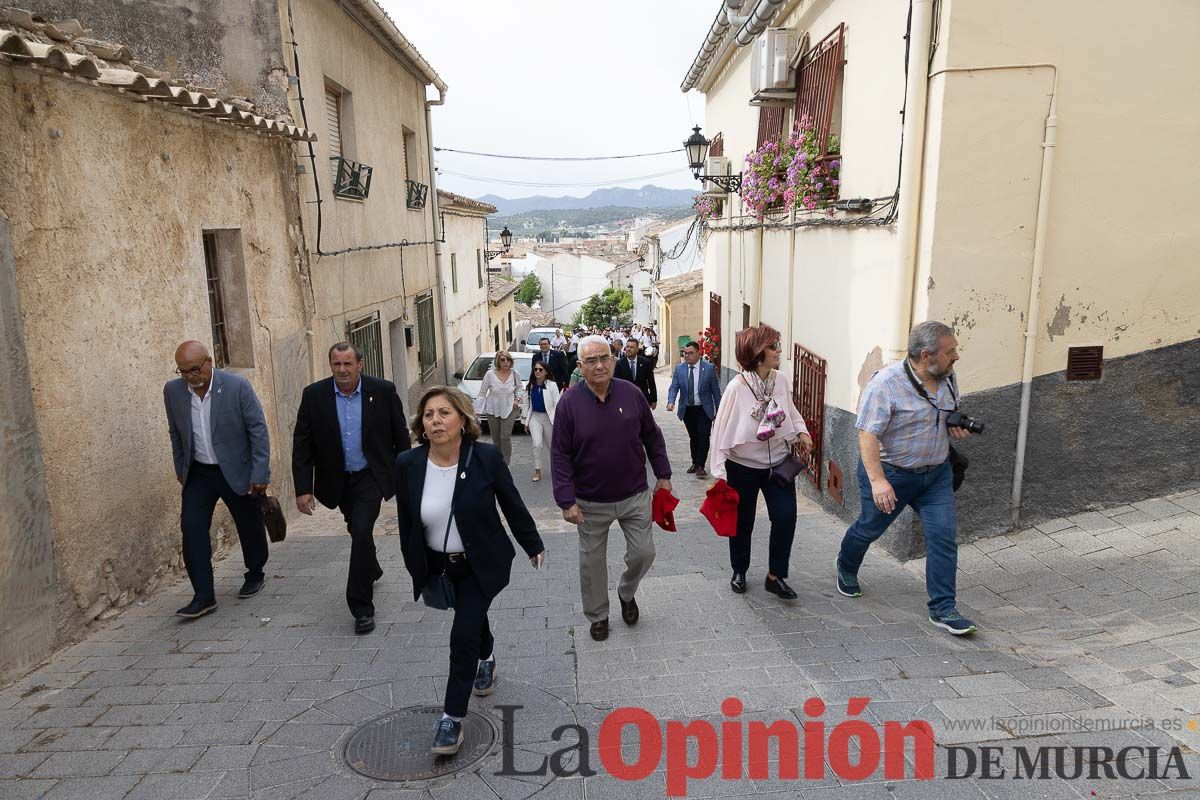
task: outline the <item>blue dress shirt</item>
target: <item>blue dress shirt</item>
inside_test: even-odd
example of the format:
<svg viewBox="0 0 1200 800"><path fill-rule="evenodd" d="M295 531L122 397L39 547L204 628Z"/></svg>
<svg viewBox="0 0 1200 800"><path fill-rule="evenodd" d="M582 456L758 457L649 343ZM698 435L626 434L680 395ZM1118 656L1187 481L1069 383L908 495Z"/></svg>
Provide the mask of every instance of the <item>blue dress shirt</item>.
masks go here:
<svg viewBox="0 0 1200 800"><path fill-rule="evenodd" d="M368 465L362 447L362 383L361 379L352 394L348 397L341 392L335 384L334 388L336 401L338 408L338 417L341 430L344 455L344 471L355 472L366 469Z"/></svg>

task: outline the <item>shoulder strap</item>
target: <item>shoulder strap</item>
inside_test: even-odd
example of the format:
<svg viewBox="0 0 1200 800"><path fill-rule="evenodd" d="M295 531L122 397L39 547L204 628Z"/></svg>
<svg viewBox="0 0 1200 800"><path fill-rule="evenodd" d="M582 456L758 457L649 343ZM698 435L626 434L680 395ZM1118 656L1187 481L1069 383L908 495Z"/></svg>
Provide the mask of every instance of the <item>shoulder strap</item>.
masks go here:
<svg viewBox="0 0 1200 800"><path fill-rule="evenodd" d="M454 493L452 489L452 494L450 508L448 515L443 545L443 554L448 543L448 538L450 529L454 516ZM473 457L474 447L474 443L472 442L469 448L468 455L463 470L463 475L469 467ZM457 485L457 477L453 485Z"/></svg>

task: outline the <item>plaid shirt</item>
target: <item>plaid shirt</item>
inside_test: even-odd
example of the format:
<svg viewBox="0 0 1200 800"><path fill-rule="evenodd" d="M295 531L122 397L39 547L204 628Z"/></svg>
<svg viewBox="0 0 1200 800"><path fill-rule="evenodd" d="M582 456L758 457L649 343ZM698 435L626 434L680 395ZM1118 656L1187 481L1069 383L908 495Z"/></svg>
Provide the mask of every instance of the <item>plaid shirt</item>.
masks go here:
<svg viewBox="0 0 1200 800"><path fill-rule="evenodd" d="M939 413L928 401L919 394L908 378L901 360L876 372L861 396L856 428L876 435L880 441L882 462L908 469L940 464L947 460L949 451L949 438L944 412ZM954 410L957 404L951 389L952 379L947 377L940 380L935 401L942 410Z"/></svg>

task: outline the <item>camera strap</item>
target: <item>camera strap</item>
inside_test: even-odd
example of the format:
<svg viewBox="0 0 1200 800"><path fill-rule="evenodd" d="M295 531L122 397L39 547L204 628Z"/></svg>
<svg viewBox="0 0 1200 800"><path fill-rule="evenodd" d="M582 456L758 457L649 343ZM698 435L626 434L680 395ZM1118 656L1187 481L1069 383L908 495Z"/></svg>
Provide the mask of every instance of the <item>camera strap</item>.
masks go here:
<svg viewBox="0 0 1200 800"><path fill-rule="evenodd" d="M947 379L949 388L954 405L954 409L949 410L940 408L935 399L931 397L923 384L916 376L907 357L904 357L904 367L905 373L911 383L920 396L926 400L938 413L938 423L940 423L940 413L958 411L959 405L954 376L952 373Z"/></svg>

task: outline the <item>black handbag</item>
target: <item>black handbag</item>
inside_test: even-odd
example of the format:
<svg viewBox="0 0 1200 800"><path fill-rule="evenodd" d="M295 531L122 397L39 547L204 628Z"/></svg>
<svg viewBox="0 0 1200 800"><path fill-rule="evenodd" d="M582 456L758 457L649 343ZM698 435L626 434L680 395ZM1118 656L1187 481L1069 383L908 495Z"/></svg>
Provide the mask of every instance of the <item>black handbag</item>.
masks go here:
<svg viewBox="0 0 1200 800"><path fill-rule="evenodd" d="M421 597L426 606L438 610L447 610L454 608L456 599L454 583L444 569L441 573L427 577L426 581L421 591ZM443 545L443 553L448 542L448 537L454 514L453 499L448 516ZM473 454L474 444L472 443L469 450L463 472L469 467Z"/></svg>
<svg viewBox="0 0 1200 800"><path fill-rule="evenodd" d="M798 458L789 450L786 456L779 464L773 465L770 469L769 477L781 486L786 488L792 484L800 473L807 469L807 464L802 460ZM770 452L770 440L768 440L768 455Z"/></svg>

